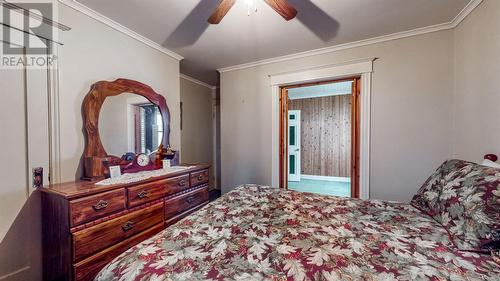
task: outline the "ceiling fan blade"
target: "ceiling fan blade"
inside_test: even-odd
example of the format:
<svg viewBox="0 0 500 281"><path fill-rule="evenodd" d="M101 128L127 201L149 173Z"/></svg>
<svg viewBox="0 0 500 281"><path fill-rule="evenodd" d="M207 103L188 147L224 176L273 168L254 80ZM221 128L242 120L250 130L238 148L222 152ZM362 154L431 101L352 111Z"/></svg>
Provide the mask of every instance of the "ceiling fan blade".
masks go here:
<svg viewBox="0 0 500 281"><path fill-rule="evenodd" d="M221 22L221 21L228 12L232 7L234 4L236 0L221 0L219 5L218 6L209 18L208 21L211 24L217 24Z"/></svg>
<svg viewBox="0 0 500 281"><path fill-rule="evenodd" d="M294 18L297 14L297 10L290 4L289 4L287 0L265 0L265 2L279 14L286 20L288 21Z"/></svg>

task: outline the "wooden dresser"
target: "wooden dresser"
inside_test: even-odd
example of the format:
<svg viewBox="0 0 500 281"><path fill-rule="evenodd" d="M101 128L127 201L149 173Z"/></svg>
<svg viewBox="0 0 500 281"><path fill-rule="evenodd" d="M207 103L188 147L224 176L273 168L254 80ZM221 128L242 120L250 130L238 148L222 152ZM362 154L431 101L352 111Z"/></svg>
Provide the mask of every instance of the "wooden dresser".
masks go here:
<svg viewBox="0 0 500 281"><path fill-rule="evenodd" d="M103 267L122 252L157 233L208 203L209 196L208 189L209 174L207 165L198 165L187 170L131 184L107 186L96 186L94 182L82 181L53 185L42 189L43 235L43 268L45 281L60 280L92 280Z"/></svg>

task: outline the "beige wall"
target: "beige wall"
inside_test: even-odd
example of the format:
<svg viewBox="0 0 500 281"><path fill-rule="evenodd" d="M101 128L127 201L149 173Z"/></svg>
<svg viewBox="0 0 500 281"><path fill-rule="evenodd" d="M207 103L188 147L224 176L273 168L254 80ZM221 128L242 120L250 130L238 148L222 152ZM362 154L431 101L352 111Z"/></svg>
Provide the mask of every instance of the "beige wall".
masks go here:
<svg viewBox="0 0 500 281"><path fill-rule="evenodd" d="M171 128L170 143L174 149L180 149L180 124L179 65L178 61L87 16L71 8L61 4L59 21L71 27L71 31L62 33L61 38L65 45L60 48L59 76L60 84L61 151L61 167L62 181L72 181L81 176L80 160L84 147L84 140L82 130L81 104L91 85L95 82L102 80L113 80L119 78L126 78L136 80L149 85L157 92L164 95L170 110L171 118Z"/></svg>
<svg viewBox="0 0 500 281"><path fill-rule="evenodd" d="M489 153L494 153L500 156L500 21L500 0L486 0L471 13L455 30L455 61L456 65L455 80L454 123L452 140L454 157L465 159L477 162L481 160L483 155Z"/></svg>
<svg viewBox="0 0 500 281"><path fill-rule="evenodd" d="M181 135L181 161L184 163L202 163L212 165L210 172L210 180L212 187L214 180L213 133L213 98L214 91L206 87L181 78L180 81L180 96L182 104L183 120Z"/></svg>
<svg viewBox="0 0 500 281"><path fill-rule="evenodd" d="M223 73L221 77L222 173L222 188L225 193L240 184L248 183L271 184L271 132L272 94L268 75L370 57L377 57L374 66L372 92L370 197L391 200L409 200L428 176L442 161L451 156L451 139L453 76L453 31L448 30L341 51Z"/></svg>

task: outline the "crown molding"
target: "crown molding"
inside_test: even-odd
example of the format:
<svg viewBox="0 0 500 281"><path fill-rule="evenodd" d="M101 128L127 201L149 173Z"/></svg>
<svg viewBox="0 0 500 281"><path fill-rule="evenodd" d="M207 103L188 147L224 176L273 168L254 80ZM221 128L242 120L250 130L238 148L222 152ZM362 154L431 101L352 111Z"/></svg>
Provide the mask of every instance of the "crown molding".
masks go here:
<svg viewBox="0 0 500 281"><path fill-rule="evenodd" d="M96 20L124 34L144 44L165 54L179 61L185 58L178 54L143 36L111 19L88 7L75 0L58 0L59 2Z"/></svg>
<svg viewBox="0 0 500 281"><path fill-rule="evenodd" d="M196 79L190 76L184 74L180 74L180 78L181 78L199 85L203 86L212 90L215 90L216 88L216 86L210 85L206 83Z"/></svg>
<svg viewBox="0 0 500 281"><path fill-rule="evenodd" d="M445 23L415 29L381 36L343 44L301 52L293 54L266 59L217 69L220 73L243 69L274 63L296 59L329 53L374 44L435 32L445 30L452 29L456 27L478 6L484 1L482 0L471 0L452 21ZM82 4L76 0L58 0L59 2L80 12L104 24L165 54L179 61L185 58L184 57L137 33L109 18ZM214 87L191 77L188 77L199 82L190 81L210 88Z"/></svg>
<svg viewBox="0 0 500 281"><path fill-rule="evenodd" d="M343 44L301 52L289 55L281 56L232 66L216 69L221 73L238 70L259 66L280 62L297 59L318 55L344 50L395 40L415 36L439 31L452 29L458 26L477 6L483 2L483 0L471 0L452 21L448 22L401 32L381 36Z"/></svg>
<svg viewBox="0 0 500 281"><path fill-rule="evenodd" d="M483 2L483 0L471 0L460 12L451 22L451 23L453 26L453 28L457 27L471 12Z"/></svg>
<svg viewBox="0 0 500 281"><path fill-rule="evenodd" d="M444 30L452 28L449 23L440 24L411 30L372 38L368 39L336 45L328 47L311 50L283 56L237 65L218 69L221 73L269 64L307 57L329 53L349 49L365 46L408 37Z"/></svg>

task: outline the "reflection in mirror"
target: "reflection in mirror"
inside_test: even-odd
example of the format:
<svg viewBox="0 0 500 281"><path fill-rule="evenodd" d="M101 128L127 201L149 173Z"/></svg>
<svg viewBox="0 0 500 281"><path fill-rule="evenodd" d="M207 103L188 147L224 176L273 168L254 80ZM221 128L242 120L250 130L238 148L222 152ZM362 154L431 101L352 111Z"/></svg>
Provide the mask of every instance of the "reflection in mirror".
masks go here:
<svg viewBox="0 0 500 281"><path fill-rule="evenodd" d="M102 143L108 155L112 155L120 157L126 153L132 152L136 154L140 153L144 153L148 154L157 150L162 141L163 135L163 123L161 113L158 107L142 96L130 93L123 93L119 95L106 98L101 109L99 119L99 132Z"/></svg>

